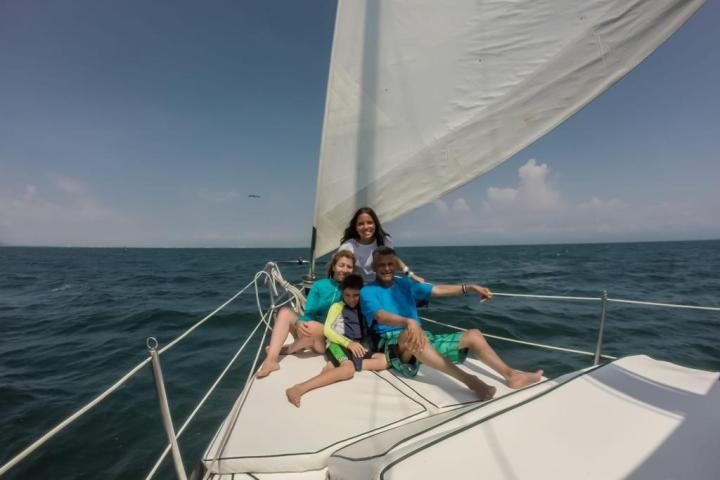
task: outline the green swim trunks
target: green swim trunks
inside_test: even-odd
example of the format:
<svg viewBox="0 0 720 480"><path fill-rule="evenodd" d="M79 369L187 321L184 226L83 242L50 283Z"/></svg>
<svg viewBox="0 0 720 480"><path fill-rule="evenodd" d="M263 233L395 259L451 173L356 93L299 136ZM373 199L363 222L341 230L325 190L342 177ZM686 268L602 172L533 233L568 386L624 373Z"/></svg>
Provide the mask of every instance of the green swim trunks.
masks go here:
<svg viewBox="0 0 720 480"><path fill-rule="evenodd" d="M396 331L386 332L379 342L379 349L384 352L387 360L389 364L405 377L411 378L415 376L419 368L420 363L414 356L406 363L401 360L398 348L398 338L403 331ZM468 353L468 349L459 347L460 340L464 332L459 332L444 334L432 334L431 332L425 331L429 342L439 353L447 358L454 364L462 363L466 360Z"/></svg>
<svg viewBox="0 0 720 480"><path fill-rule="evenodd" d="M328 360L332 362L335 367L339 367L342 362L350 360L352 362L356 371L361 371L363 359L367 359L371 358L373 353L372 349L367 341L359 341L368 350L362 358L354 356L350 350L332 342L328 342L325 355Z"/></svg>

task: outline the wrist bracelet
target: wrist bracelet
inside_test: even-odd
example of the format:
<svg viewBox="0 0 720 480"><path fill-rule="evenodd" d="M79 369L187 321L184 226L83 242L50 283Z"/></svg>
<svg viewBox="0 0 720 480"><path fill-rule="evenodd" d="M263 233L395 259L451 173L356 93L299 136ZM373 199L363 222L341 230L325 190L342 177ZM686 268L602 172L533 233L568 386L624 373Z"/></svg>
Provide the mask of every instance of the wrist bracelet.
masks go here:
<svg viewBox="0 0 720 480"><path fill-rule="evenodd" d="M467 286L464 282L462 285L462 291L465 296L467 293Z"/></svg>

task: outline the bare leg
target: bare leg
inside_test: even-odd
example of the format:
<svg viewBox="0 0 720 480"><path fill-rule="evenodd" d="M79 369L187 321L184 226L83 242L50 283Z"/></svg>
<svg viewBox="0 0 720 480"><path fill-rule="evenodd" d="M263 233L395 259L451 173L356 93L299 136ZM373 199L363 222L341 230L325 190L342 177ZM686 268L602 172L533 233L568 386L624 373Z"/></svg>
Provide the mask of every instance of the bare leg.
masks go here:
<svg viewBox="0 0 720 480"><path fill-rule="evenodd" d="M480 400L483 401L493 398L496 392L496 388L486 384L477 377L462 370L451 362L437 351L429 342L421 352L413 352L417 359L427 366L440 371L453 377L465 384L469 388L474 391ZM405 344L407 331L400 336L398 346L402 357L407 354Z"/></svg>
<svg viewBox="0 0 720 480"><path fill-rule="evenodd" d="M488 343L480 331L476 329L466 330L459 343L461 348L470 348L478 359L503 376L510 388L517 389L537 382L542 378L543 370L538 370L534 372L526 372L513 369L506 364L501 359Z"/></svg>
<svg viewBox="0 0 720 480"><path fill-rule="evenodd" d="M289 308L285 307L279 311L275 320L269 346L266 350L266 358L257 373L256 378L260 379L279 369L278 358L282 347L288 335L291 326L297 319L297 314Z"/></svg>
<svg viewBox="0 0 720 480"><path fill-rule="evenodd" d="M300 407L301 399L303 395L311 390L353 378L354 374L354 367L352 362L348 360L343 362L340 366L336 368L327 369L327 364L321 373L310 379L294 386L286 390L286 394L288 401L297 407Z"/></svg>
<svg viewBox="0 0 720 480"><path fill-rule="evenodd" d="M376 371L381 370L385 370L389 368L387 361L383 353L374 353L370 359L363 359L362 366L362 370L372 370Z"/></svg>
<svg viewBox="0 0 720 480"><path fill-rule="evenodd" d="M283 349L282 354L293 354L303 350L309 348L318 353L324 353L325 349L325 338L323 332L323 324L315 321L295 322L295 331L293 334L295 339L293 343ZM307 330L299 326L301 325L306 326ZM305 334L306 332L310 335Z"/></svg>

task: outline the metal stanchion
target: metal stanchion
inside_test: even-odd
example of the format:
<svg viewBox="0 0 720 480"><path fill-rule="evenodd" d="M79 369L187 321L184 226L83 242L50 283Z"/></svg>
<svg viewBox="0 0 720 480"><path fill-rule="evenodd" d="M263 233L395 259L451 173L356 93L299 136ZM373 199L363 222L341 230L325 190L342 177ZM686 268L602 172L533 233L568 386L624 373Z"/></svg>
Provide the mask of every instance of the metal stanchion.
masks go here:
<svg viewBox="0 0 720 480"><path fill-rule="evenodd" d="M154 337L149 337L146 342L151 357L152 369L164 426L171 446L172 455L177 477L181 480L187 480L187 478L176 437L171 416L160 363L159 356L157 351L158 343Z"/></svg>
<svg viewBox="0 0 720 480"><path fill-rule="evenodd" d="M607 291L603 291L601 298L601 310L600 323L597 342L594 358L594 365L598 365L600 361L601 354L603 341L604 328L605 324L607 309Z"/></svg>

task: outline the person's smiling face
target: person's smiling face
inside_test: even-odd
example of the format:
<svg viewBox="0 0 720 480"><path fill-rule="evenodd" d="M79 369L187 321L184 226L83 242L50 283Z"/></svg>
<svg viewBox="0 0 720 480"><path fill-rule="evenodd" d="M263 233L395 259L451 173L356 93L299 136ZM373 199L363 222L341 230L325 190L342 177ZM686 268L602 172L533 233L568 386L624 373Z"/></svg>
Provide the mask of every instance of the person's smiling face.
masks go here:
<svg viewBox="0 0 720 480"><path fill-rule="evenodd" d="M333 268L333 278L338 282L342 282L347 276L353 272L354 265L349 257L342 256L336 262Z"/></svg>
<svg viewBox="0 0 720 480"><path fill-rule="evenodd" d="M374 239L376 227L374 221L370 215L366 213L363 213L358 216L355 226L357 232L359 237L360 243L366 244L371 243Z"/></svg>
<svg viewBox="0 0 720 480"><path fill-rule="evenodd" d="M392 283L396 265L396 257L392 253L387 255L377 255L374 261L373 267L379 282L385 285L390 285Z"/></svg>

